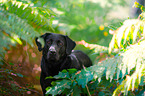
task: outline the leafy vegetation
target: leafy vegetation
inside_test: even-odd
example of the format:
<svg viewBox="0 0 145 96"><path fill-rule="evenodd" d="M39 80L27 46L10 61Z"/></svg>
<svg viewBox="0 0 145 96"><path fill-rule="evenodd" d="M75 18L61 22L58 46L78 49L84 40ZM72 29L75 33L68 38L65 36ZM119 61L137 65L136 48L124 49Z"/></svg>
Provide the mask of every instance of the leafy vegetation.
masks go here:
<svg viewBox="0 0 145 96"><path fill-rule="evenodd" d="M5 0L7 1L2 1L0 2L1 6L0 7L1 12L0 13L0 18L1 26L0 24L1 34L1 41L3 41L0 46L6 47L5 48L9 49L9 45L15 45L15 41L16 42L22 45L22 41L21 40L25 41L32 45L33 45L32 40L33 42L34 37L40 35L40 33L42 29L44 30L46 29L53 30L50 23L51 20L50 20L54 14L52 13L53 12L44 8L35 7L31 4L24 3L17 1L9 0ZM1 48L0 53L1 53L5 51Z"/></svg>
<svg viewBox="0 0 145 96"><path fill-rule="evenodd" d="M110 96L131 95L143 95L145 90L145 58L144 54L145 46L145 22L145 18L144 14L145 10L144 6L143 6L136 2L135 1L134 6L140 8L142 12L137 19L127 19L121 24L119 23L123 21L119 19L111 19L108 14L111 10L115 10L118 6L125 6L128 4L123 0L118 0L114 1L106 0L96 0L98 1L90 0L42 0L44 1L36 0L2 0L0 3L0 66L0 78L3 82L0 82L0 95L11 95L11 96L31 94L38 93L38 94L34 96L41 95L35 89L38 85L31 85L30 81L27 85L27 80L35 82L35 79L39 81L39 76L34 78L31 74L36 70L35 72L40 71L36 61L39 65L41 54L37 53L35 55L35 49L34 38L39 35L46 32L53 32L57 33L66 34L70 36L78 45L76 49L80 49L85 51L91 58L94 63L94 65L88 68L85 68L79 71L72 69L64 70L57 75L53 77L48 77L45 79L53 78L60 79L52 83L53 87L48 87L46 94L51 94L53 95L62 94L74 96L79 96L82 94L91 96L92 95L96 95L101 96L105 95ZM109 34L110 27L114 35ZM25 76L26 72L29 72L27 76ZM21 69L25 67L25 69Z"/></svg>
<svg viewBox="0 0 145 96"><path fill-rule="evenodd" d="M64 33L71 36L74 40L79 41L84 40L90 43L96 43L104 46L108 46L109 43L112 36L109 34L108 33L109 29L108 26L112 27L110 26L116 25L116 27L120 25L119 23L121 20L114 19L110 19L108 15L109 12L116 9L115 8L119 5L120 6L126 6L125 0L112 1L108 0L103 1L101 0L96 0L98 1L92 0L80 0L82 1L74 0L53 0L49 0L46 5L49 5L52 10L59 16L53 20L59 22L54 25L57 26L58 30L59 30ZM88 36L90 37L85 37ZM114 23L111 23L112 22Z"/></svg>
<svg viewBox="0 0 145 96"><path fill-rule="evenodd" d="M80 87L81 84L81 88L79 89L86 87L88 84L90 89L97 81L95 80L98 80L98 83L105 82L107 83L107 86L114 86L114 83L116 88L114 92L113 90L113 95L115 96L121 93L124 93L126 96L129 90L130 92L130 90L134 91L134 89L138 89L139 86L142 86L142 89L145 84L145 74L144 55L145 45L145 41L141 41L139 45L138 44L134 45L134 47L129 48L126 52L122 53L121 53L113 58L109 58L93 66L82 70L78 72L73 73L72 77L68 74L72 72L63 72L54 77L56 79L60 78L60 79L64 78L63 79L62 81L57 81L56 85L48 90L47 92L48 92L54 95L52 92L56 93L60 92L59 95L65 88L68 92L69 90L69 94L74 91L73 88L78 87ZM63 80L68 80L66 81L71 83L67 84L67 83L65 84L60 82L63 82ZM97 87L101 90L101 86L95 85ZM64 86L63 87L63 90L59 87L57 86ZM93 93L94 89L89 91L91 92L89 93ZM79 93L76 95L79 96ZM112 93L111 91L108 93ZM107 82L108 81L109 80L110 82ZM64 93L66 93L65 90ZM93 82L88 82L91 81ZM67 85L65 86L62 85ZM137 90L140 91L142 90ZM102 79L103 77L103 81ZM107 89L106 87L105 89ZM107 79L104 79L105 78ZM109 89L108 90L109 92ZM81 91L80 92L81 94Z"/></svg>
<svg viewBox="0 0 145 96"><path fill-rule="evenodd" d="M145 42L143 38L140 38L145 36L142 35L144 31L144 27L145 25L143 17L142 19L138 20L129 20L125 21L121 27L115 31L111 42L109 48L109 50L110 54L115 45L115 48L125 48L119 52L115 57L106 59L100 63L93 65L92 67L86 68L80 71L69 74L72 73L68 71L62 72L61 72L56 76L53 77L56 79L62 79L63 76L63 80L57 81L53 83L55 86L48 88L46 94L49 94L56 95L56 93L60 94L62 93L67 95L71 94L75 94L76 96L80 96L80 94L88 94L88 95L97 93L97 89L101 90L102 91L97 94L106 95L111 95L116 96L123 93L125 95L141 94L143 95L144 94L145 76L145 66L144 62L145 58L144 59ZM84 92L83 91L84 87L88 91ZM109 86L112 86L114 90L111 90ZM106 81L106 84L102 83ZM80 90L77 93L76 90ZM103 88L104 89L106 90L104 92ZM135 4L139 4L137 3L135 2ZM64 82L65 80L65 83L61 83ZM130 45L133 44L135 45Z"/></svg>
<svg viewBox="0 0 145 96"><path fill-rule="evenodd" d="M25 46L27 43L33 46L33 41L34 37L39 36L42 31L48 30L52 31L54 30L51 25L51 19L54 15L54 14L51 10L47 9L41 7L41 8L33 6L33 4L26 2L22 2L10 0L4 0L0 1L0 42L1 40L0 47L0 76L2 83L1 81L0 90L0 94L5 95L15 95L15 91L19 91L19 94L24 94L24 92L30 90L29 88L27 89L26 87L22 87L18 84L14 78L18 78L24 76L19 74L21 73L16 73L16 69L17 70L14 66L14 64L7 62L4 57L8 50L10 50L12 46L17 46L17 44L19 44ZM14 68L14 73L11 69L10 66L13 66ZM11 86L7 88L2 86ZM11 82L13 83L8 83ZM14 91L9 91L12 90Z"/></svg>

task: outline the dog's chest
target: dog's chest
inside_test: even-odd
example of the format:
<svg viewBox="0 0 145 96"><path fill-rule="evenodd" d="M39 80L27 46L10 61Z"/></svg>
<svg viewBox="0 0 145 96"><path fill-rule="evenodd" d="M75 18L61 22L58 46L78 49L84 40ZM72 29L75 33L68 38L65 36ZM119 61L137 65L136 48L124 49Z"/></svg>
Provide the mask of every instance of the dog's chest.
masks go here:
<svg viewBox="0 0 145 96"><path fill-rule="evenodd" d="M42 67L42 71L43 69L44 71L47 76L54 76L58 74L60 70L60 66L54 66L56 67L53 66L49 67L51 66L47 66L43 65L46 67Z"/></svg>

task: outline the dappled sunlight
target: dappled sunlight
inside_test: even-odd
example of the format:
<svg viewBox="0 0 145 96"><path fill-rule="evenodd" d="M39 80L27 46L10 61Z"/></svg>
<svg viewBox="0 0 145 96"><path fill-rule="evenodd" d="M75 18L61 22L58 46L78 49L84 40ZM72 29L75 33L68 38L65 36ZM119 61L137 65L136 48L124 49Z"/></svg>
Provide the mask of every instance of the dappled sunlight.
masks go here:
<svg viewBox="0 0 145 96"><path fill-rule="evenodd" d="M55 95L59 94L75 96L85 95L86 96L107 96L105 95L114 96L118 96L127 95L131 96L135 95L144 95L145 77L145 17L145 6L144 8L145 1L143 0L144 4L142 5L135 1L127 0L1 0L0 3L0 49L0 93L3 96L42 96L42 90L40 84L41 61L42 53L38 51L38 49L35 43L35 38L38 37L38 41L43 50L45 44L44 39L38 36L40 36L46 32L51 33L56 33L66 35L74 41L75 41L77 45L75 48L82 51L89 56L93 63L93 65L89 67L85 67L81 70L72 69L64 70L57 75L53 77L46 77L46 79L58 79L52 83L53 86L46 88L48 94ZM132 8L133 7L139 8L142 13L138 13L138 9ZM86 62L83 57L82 55L82 61Z"/></svg>
<svg viewBox="0 0 145 96"><path fill-rule="evenodd" d="M135 19L130 19L125 21L124 21L123 25L121 27L114 31L110 30L109 33L113 34L113 37L109 45L109 52L111 52L113 48L114 49L122 48L123 45L124 48L136 43L137 42L138 42L145 37L145 30L144 32L145 28L144 30L145 24L145 22L141 20Z"/></svg>
<svg viewBox="0 0 145 96"><path fill-rule="evenodd" d="M5 60L6 66L3 66L3 68L8 68L9 70L9 68L13 70L14 71L10 71L10 75L15 77L16 81L15 82L17 83L16 86L19 85L19 86L23 86L24 91L26 88L27 87L31 87L32 85L36 85L34 86L35 90L31 89L29 90L31 91L26 91L26 94L31 94L29 95L36 94L36 96L40 96L40 94L39 94L41 91L39 83L39 79L40 71L41 71L40 64L40 59L42 58L38 57L42 55L36 51L37 49L36 47L35 49L28 45L23 46L17 45L16 49L15 47L11 47L11 50L8 51L6 55L5 53L5 58L4 58L6 61ZM29 84L29 86L24 86L27 84ZM10 79L9 79L9 81L14 81ZM21 82L24 81L26 82ZM7 86L6 84L5 86Z"/></svg>
<svg viewBox="0 0 145 96"><path fill-rule="evenodd" d="M22 45L22 41L21 41L19 36L14 34L11 39L11 42L14 43L15 41L19 44Z"/></svg>
<svg viewBox="0 0 145 96"><path fill-rule="evenodd" d="M38 72L41 72L41 70L40 66L37 65L39 64L35 64L33 70L36 75Z"/></svg>

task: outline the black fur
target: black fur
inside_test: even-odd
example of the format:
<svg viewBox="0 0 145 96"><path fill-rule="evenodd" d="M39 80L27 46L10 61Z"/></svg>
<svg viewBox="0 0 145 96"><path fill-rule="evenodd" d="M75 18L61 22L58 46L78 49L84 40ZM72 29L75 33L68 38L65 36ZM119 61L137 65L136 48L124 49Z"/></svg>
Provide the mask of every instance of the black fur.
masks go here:
<svg viewBox="0 0 145 96"><path fill-rule="evenodd" d="M44 47L42 49L42 46L40 42L38 40L38 36L35 40L39 51L42 51L42 54L41 69L40 83L42 88L43 94L44 96L46 92L45 88L46 89L49 86L51 86L51 81L52 83L53 79L45 79L46 77L51 76L57 75L58 73L64 69L68 69L73 68L79 69L78 70L83 68L83 66L88 67L92 65L92 63L90 59L86 54L81 51L75 50L77 51L72 51L76 45L77 44L73 41L67 36L62 35L60 34L50 33L46 33L39 38L43 38L45 43Z"/></svg>

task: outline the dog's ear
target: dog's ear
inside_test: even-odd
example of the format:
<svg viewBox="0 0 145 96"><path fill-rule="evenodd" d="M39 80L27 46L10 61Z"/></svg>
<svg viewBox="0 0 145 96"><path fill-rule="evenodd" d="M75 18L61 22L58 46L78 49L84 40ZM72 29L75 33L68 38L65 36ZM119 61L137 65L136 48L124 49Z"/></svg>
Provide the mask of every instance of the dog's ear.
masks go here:
<svg viewBox="0 0 145 96"><path fill-rule="evenodd" d="M73 41L67 36L65 36L66 42L66 54L69 54L67 55L71 54L72 51L76 45L77 44Z"/></svg>
<svg viewBox="0 0 145 96"><path fill-rule="evenodd" d="M46 34L39 36L41 37L36 37L35 40L37 47L38 45L38 50L41 51L44 49L41 47L44 47L45 36L46 37L52 33L44 33ZM43 40L43 41L42 42L42 40ZM42 43L43 43L43 44L42 45Z"/></svg>

